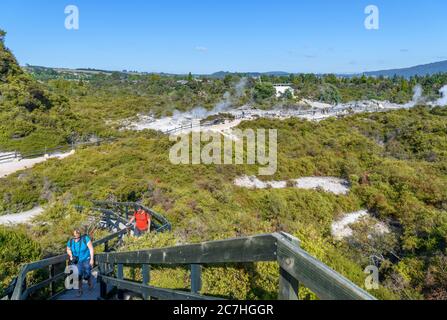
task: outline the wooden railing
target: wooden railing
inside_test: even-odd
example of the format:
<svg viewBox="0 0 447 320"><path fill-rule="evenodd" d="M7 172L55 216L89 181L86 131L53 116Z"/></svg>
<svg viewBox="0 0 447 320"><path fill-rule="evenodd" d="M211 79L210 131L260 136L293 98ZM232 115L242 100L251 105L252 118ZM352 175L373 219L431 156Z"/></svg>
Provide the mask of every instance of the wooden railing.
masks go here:
<svg viewBox="0 0 447 320"><path fill-rule="evenodd" d="M196 123L192 122L186 125L184 125L168 130L164 131L164 134L173 134L184 131L185 130L201 127L209 127L218 124L218 121L220 120L211 120L213 121L209 121L203 122L199 121Z"/></svg>
<svg viewBox="0 0 447 320"><path fill-rule="evenodd" d="M94 141L82 142L57 146L52 148L45 148L33 150L22 154L17 152L13 152L0 155L0 163L10 162L15 160L30 159L47 155L51 156L63 152L67 152L73 150L82 146L88 146L104 144L105 143L115 141L115 138L107 138L105 139L98 139Z"/></svg>
<svg viewBox="0 0 447 320"><path fill-rule="evenodd" d="M24 265L21 269L17 278L14 279L5 291L5 295L1 300L25 300L31 295L44 288L49 287L49 296L52 297L66 290L57 291L56 284L67 276L65 273L65 266L68 259L68 254L60 255ZM90 208L90 210L101 212L101 223L105 229L109 229L112 233L101 239L93 242L94 248L104 245L104 252L108 252L113 249L110 245L110 241L118 240L118 246L122 239L129 231L127 226L128 218L122 210L113 210L102 207L97 208ZM31 272L44 269L48 270L48 278L38 283L28 286L27 283L27 275ZM170 230L170 224L164 217L154 212L157 217L157 221L162 222L163 226L155 222L155 232L160 232ZM109 202L104 203L117 208L124 204ZM128 208L140 206L135 203L126 203ZM79 205L77 209L81 211L85 208ZM153 210L145 209L151 212ZM57 270L63 270L58 273ZM102 202L95 202L97 204Z"/></svg>
<svg viewBox="0 0 447 320"><path fill-rule="evenodd" d="M111 289L130 291L140 295L145 299L151 298L162 299L192 299L197 300L218 298L201 295L201 270L207 265L260 262L274 261L278 263L280 270L278 300L289 300L298 299L298 290L300 285L307 287L321 299L362 300L376 299L371 295L312 256L300 247L299 240L290 235L283 233L275 233L248 237L163 248L129 252L104 253L96 255L96 259L99 265L99 277L102 298L106 299ZM150 271L151 265L167 267L182 265L190 266L191 272L191 288L190 292L155 287L150 285ZM123 269L124 265L142 269L142 282L136 282L124 279Z"/></svg>
<svg viewBox="0 0 447 320"><path fill-rule="evenodd" d="M128 291L138 294L144 299L210 300L219 298L200 294L202 285L201 270L209 265L268 262L275 262L279 265L278 300L297 300L300 285L307 287L321 299L342 300L371 300L376 298L365 291L303 250L298 239L285 233L277 233L163 248L126 252L110 252L109 242L115 239L121 239L129 231L125 225L132 209L141 208L153 212L135 203L95 202L102 207L92 209L102 213L102 221L113 233L93 243L95 247L104 245L104 253L95 254L95 260L98 266L101 298L107 299L112 290L118 292L118 298L123 297L123 292ZM44 287L49 287L51 297L57 294L55 284L66 276L65 272L56 273L57 266L66 264L68 256L65 254L24 265L18 276L10 286L9 298L13 300L24 300ZM150 274L151 266L170 268L181 265L190 267L190 291L169 289L152 286L150 282ZM49 276L47 279L27 287L27 273L47 268ZM142 276L141 283L124 278L124 266L141 269ZM170 223L163 217L157 213L157 226L152 227L154 231L165 231L170 229Z"/></svg>
<svg viewBox="0 0 447 320"><path fill-rule="evenodd" d="M149 208L137 203L131 202L124 202L102 201L94 201L93 203L102 207L103 208L109 208L114 212L119 212L123 218L125 218L127 222L131 215L137 210L141 209L151 214L152 215L151 224L151 230L157 232L170 231L172 227L169 221L165 217Z"/></svg>

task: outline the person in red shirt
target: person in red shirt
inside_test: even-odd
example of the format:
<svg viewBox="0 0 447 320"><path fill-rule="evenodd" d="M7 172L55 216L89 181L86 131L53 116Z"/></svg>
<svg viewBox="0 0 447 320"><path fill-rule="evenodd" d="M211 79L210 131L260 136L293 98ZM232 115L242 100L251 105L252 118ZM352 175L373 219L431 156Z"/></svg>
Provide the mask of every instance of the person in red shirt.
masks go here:
<svg viewBox="0 0 447 320"><path fill-rule="evenodd" d="M151 220L151 214L147 212L142 209L137 209L134 213L132 217L129 222L131 224L135 221L136 223L134 231L134 235L138 237L147 232L150 232Z"/></svg>

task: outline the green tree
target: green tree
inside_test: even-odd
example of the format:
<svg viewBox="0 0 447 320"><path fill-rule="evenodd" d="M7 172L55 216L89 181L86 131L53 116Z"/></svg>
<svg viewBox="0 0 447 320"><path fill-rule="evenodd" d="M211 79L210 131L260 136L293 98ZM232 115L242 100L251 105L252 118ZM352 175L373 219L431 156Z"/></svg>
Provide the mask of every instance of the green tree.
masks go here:
<svg viewBox="0 0 447 320"><path fill-rule="evenodd" d="M272 83L268 83L262 82L264 83L259 83L255 85L254 92L254 96L255 100L259 101L267 99L272 97L275 95L276 91Z"/></svg>

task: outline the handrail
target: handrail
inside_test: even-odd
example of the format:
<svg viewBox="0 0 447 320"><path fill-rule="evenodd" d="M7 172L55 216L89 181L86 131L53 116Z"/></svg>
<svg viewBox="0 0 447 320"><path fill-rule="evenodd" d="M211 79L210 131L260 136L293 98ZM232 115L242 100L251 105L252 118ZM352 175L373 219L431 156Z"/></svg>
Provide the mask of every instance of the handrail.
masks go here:
<svg viewBox="0 0 447 320"><path fill-rule="evenodd" d="M95 260L99 267L99 275L101 298L107 298L107 287L117 288L119 292L127 290L140 294L145 298L152 297L163 299L214 299L214 297L200 296L202 267L209 264L214 265L233 263L277 262L280 270L278 298L283 300L290 299L298 299L299 286L304 285L317 295L319 299L366 300L375 300L373 296L314 257L300 247L300 240L286 233L274 233L253 236L170 247L126 252L107 252L95 254ZM159 265L163 267L173 267L179 265L187 265L191 267L191 292L180 291L171 289L158 288L150 285L149 274L151 265ZM64 254L28 264L23 266L16 280L11 299L16 300L26 299L28 295L62 278L63 274L54 274L54 268L49 278L26 289L26 273L65 262L69 256ZM137 283L124 279L123 265L142 266L143 282ZM103 213L106 217L106 221L112 227L118 228L120 223L127 221L114 211L106 208L92 208ZM95 247L121 237L127 232L127 227L92 243ZM116 208L129 207L137 208L144 207L139 204L127 202L123 203L106 201L97 201ZM118 271L113 276L116 265Z"/></svg>
<svg viewBox="0 0 447 320"><path fill-rule="evenodd" d="M63 277L64 273L54 275L54 266L65 262L68 258L68 254L63 254L61 255L52 257L23 265L18 275L11 283L6 291L6 295L3 299L7 299L10 295L12 300L22 300L27 298L32 293L48 285L52 286L55 281L59 280ZM108 228L113 229L115 228L117 231L108 235L103 238L93 242L94 248L105 244L105 251L108 251L108 243L115 239L121 239L124 235L128 233L128 229L126 225L127 220L115 211L105 208L91 208L91 210L99 211L103 214L102 217ZM28 273L42 268L50 267L50 277L47 279L28 288L26 288L26 277ZM157 214L165 224L168 223L169 227L163 226L157 228L156 232L170 230L170 225L170 223L162 216ZM128 206L141 206L135 203L127 203ZM83 206L77 206L77 210L84 210ZM145 208L147 210L152 212L152 210ZM100 203L99 201L94 203Z"/></svg>
<svg viewBox="0 0 447 320"><path fill-rule="evenodd" d="M192 270L201 270L201 265L214 264L276 261L280 268L280 286L279 299L297 299L299 285L301 284L307 287L321 299L362 300L374 300L374 297L338 273L310 255L299 246L300 240L285 233L275 233L248 237L208 242L155 249L126 252L103 253L95 256L100 268L100 279L103 289L108 284L122 290L130 290L145 295L151 295L158 298L164 292L156 291L163 289L151 287L143 279L143 287L140 284L133 286L120 275L112 279L109 274L105 274L104 270L108 270L115 265L122 270L123 265L141 266L160 265L166 267L171 267L177 265L191 265ZM201 271L191 272L191 283L201 283L200 277ZM175 291L169 293L171 298L185 298L183 292ZM201 290L195 285L192 291L194 295L189 298L197 298L196 293ZM102 290L102 294L106 294L106 290ZM175 293L183 293L176 297Z"/></svg>
<svg viewBox="0 0 447 320"><path fill-rule="evenodd" d="M105 138L103 139L101 138L95 141L81 142L71 144L61 145L54 147L50 148L36 149L23 154L16 152L7 153L0 156L0 162L10 162L14 160L32 159L33 158L48 155L52 156L54 152L65 150L73 150L79 146L98 145L103 143L115 141L115 138Z"/></svg>
<svg viewBox="0 0 447 320"><path fill-rule="evenodd" d="M164 131L164 134L170 134L174 133L187 129L191 129L199 127L206 127L215 125L214 121L200 122L199 120L199 123L195 124L192 121L191 123L187 125L183 125L175 128Z"/></svg>
<svg viewBox="0 0 447 320"><path fill-rule="evenodd" d="M130 214L129 209L137 210L140 209L150 213L155 221L159 223L154 223L156 232L171 231L172 227L169 221L162 215L138 203L130 202L124 202L102 201L93 201L94 205L106 206L110 206L110 207L118 209L122 214L126 215L127 220Z"/></svg>

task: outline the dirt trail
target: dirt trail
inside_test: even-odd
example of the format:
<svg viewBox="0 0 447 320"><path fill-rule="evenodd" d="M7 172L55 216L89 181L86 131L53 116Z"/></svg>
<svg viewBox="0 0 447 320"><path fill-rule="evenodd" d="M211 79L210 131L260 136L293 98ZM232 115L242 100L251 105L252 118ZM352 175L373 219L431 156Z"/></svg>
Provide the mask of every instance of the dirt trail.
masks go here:
<svg viewBox="0 0 447 320"><path fill-rule="evenodd" d="M31 210L20 213L0 216L0 225L14 225L28 223L33 219L39 215L43 213L44 209L41 207L36 207L32 209Z"/></svg>
<svg viewBox="0 0 447 320"><path fill-rule="evenodd" d="M30 168L39 163L45 162L50 159L63 159L74 154L76 152L73 150L66 153L59 153L40 157L31 159L14 160L7 162L0 163L0 178L5 177L19 171Z"/></svg>

